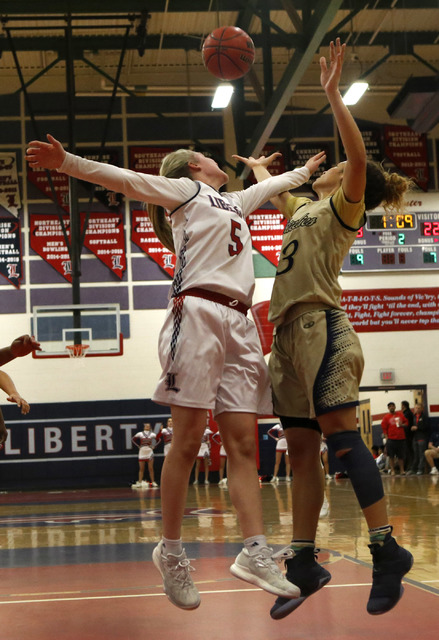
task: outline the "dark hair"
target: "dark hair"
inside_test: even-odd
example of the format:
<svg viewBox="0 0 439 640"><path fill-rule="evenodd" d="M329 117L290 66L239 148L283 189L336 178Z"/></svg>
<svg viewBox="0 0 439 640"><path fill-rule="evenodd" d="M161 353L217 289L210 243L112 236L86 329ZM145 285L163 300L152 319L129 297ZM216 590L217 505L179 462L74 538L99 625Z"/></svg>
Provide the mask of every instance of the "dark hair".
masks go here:
<svg viewBox="0 0 439 640"><path fill-rule="evenodd" d="M392 405L396 406L394 402L390 402L387 404L387 408L388 407L391 405Z"/></svg>
<svg viewBox="0 0 439 640"><path fill-rule="evenodd" d="M384 170L382 166L376 162L368 161L366 169L365 207L367 211L373 210L381 204L386 212L397 211L403 209L403 198L406 192L414 187L413 181L396 173L390 173Z"/></svg>

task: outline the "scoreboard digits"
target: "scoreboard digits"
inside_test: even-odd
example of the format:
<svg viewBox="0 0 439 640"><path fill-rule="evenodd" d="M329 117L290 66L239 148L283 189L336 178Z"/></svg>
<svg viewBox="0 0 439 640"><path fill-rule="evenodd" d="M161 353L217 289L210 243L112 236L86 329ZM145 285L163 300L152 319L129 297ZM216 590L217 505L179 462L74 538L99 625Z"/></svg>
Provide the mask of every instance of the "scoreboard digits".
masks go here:
<svg viewBox="0 0 439 640"><path fill-rule="evenodd" d="M366 224L359 231L356 239L343 263L342 272L390 271L406 270L439 269L438 255L439 251L439 212L420 212L413 213L389 214L373 212L367 215Z"/></svg>

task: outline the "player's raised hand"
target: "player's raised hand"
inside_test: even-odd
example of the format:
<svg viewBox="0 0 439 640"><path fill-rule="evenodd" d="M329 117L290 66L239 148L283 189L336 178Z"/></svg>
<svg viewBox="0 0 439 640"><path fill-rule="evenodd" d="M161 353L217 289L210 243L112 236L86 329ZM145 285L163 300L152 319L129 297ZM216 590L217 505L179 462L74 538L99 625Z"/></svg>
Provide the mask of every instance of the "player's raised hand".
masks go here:
<svg viewBox="0 0 439 640"><path fill-rule="evenodd" d="M340 38L337 38L335 44L331 40L330 47L330 63L328 68L327 62L325 57L320 57L320 65L321 73L320 77L321 85L327 94L333 91L338 91L339 84L345 53L346 45L340 43Z"/></svg>
<svg viewBox="0 0 439 640"><path fill-rule="evenodd" d="M312 175L317 169L320 165L321 163L325 162L326 158L326 154L323 150L317 154L309 159L306 163L305 165L309 170L311 174Z"/></svg>
<svg viewBox="0 0 439 640"><path fill-rule="evenodd" d="M11 352L14 358L19 357L26 356L32 352L41 350L40 343L36 341L33 336L26 335L22 335L13 341L10 346Z"/></svg>
<svg viewBox="0 0 439 640"><path fill-rule="evenodd" d="M66 153L61 143L48 133L47 135L48 143L40 141L34 141L30 142L26 151L26 159L29 165L34 168L54 169L58 169L62 164Z"/></svg>

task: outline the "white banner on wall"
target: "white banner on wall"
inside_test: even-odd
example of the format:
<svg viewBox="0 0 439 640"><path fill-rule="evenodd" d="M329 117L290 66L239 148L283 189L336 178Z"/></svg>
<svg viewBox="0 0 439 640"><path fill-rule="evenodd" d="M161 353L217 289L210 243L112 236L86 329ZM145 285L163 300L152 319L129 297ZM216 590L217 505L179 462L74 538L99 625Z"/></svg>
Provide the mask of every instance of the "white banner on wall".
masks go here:
<svg viewBox="0 0 439 640"><path fill-rule="evenodd" d="M17 173L16 156L15 152L0 152L0 205L6 209L10 213L16 217L18 217L18 211L21 207L20 193Z"/></svg>

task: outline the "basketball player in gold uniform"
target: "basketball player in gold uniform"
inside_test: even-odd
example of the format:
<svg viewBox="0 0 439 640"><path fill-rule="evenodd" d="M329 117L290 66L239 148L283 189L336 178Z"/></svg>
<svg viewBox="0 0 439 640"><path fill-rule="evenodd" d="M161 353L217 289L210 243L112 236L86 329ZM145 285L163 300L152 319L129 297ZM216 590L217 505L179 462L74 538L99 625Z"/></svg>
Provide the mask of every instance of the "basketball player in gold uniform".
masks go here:
<svg viewBox="0 0 439 640"><path fill-rule="evenodd" d="M332 109L347 159L323 173L312 185L319 200L296 197L287 192L271 200L287 219L268 317L276 325L269 367L274 397L274 409L285 430L293 473L293 537L286 562L287 577L301 588L301 597L293 601L278 597L270 613L274 619L284 618L331 579L330 573L315 561L315 536L324 494L324 479L319 455L321 432L347 472L368 525L373 566L373 582L366 610L373 615L382 614L393 608L402 596L401 579L412 567L413 556L395 542L388 519L381 477L371 454L363 442L356 426L356 409L363 366L363 357L359 340L341 306L338 277L343 260L365 220L365 212L381 205L386 209L399 210L404 194L411 185L405 178L384 172L381 167L367 161L362 135L340 95L339 84L345 50L339 39L330 44L330 67L323 56L320 60L322 85ZM251 167L259 181L270 177L267 167L273 159L238 158Z"/></svg>

